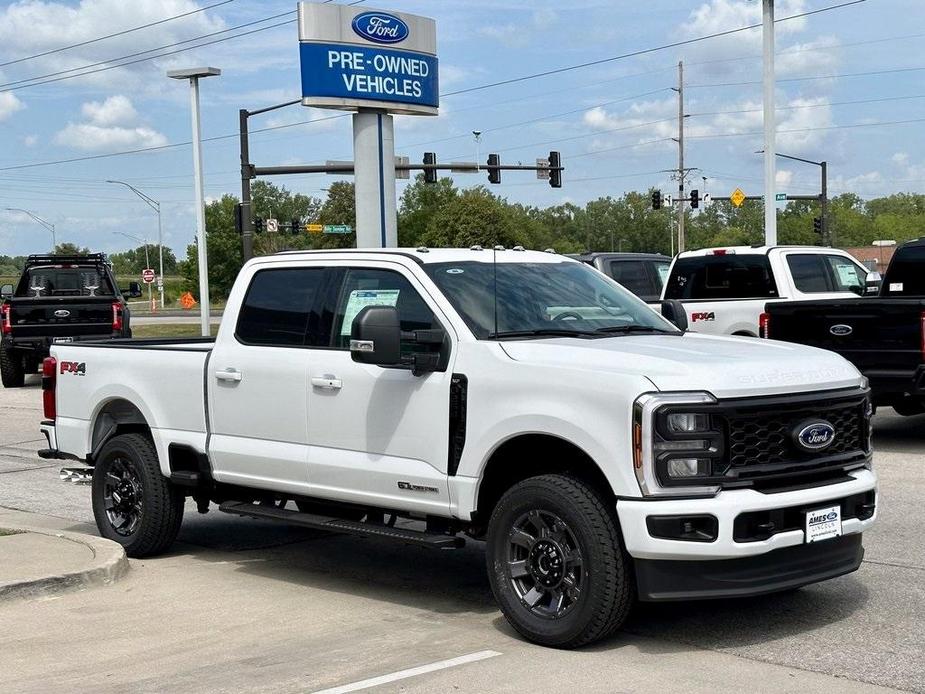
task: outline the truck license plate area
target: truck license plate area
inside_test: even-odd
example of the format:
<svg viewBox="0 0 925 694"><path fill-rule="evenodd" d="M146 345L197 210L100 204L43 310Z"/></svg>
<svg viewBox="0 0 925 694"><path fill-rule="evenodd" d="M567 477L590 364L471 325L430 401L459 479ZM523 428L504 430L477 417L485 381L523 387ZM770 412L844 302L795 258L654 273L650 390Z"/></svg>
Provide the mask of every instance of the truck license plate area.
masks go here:
<svg viewBox="0 0 925 694"><path fill-rule="evenodd" d="M841 505L834 506L806 511L805 540L807 544L840 536L842 535Z"/></svg>
<svg viewBox="0 0 925 694"><path fill-rule="evenodd" d="M52 340L56 344L67 343L71 343L74 341L72 337L57 337Z"/></svg>

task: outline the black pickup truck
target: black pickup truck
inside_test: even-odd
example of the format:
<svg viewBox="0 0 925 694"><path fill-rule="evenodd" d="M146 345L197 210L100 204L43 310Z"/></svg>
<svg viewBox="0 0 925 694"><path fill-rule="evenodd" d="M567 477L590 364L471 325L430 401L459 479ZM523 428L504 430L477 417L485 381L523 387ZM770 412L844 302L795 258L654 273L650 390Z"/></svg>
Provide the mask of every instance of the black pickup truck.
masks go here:
<svg viewBox="0 0 925 694"><path fill-rule="evenodd" d="M4 388L22 387L26 373L35 373L53 343L131 337L130 312L125 299L142 295L138 283L132 282L128 290L122 292L118 287L105 254L71 255L32 255L27 258L24 271L16 287L8 283L0 289L0 324L2 331L0 342L0 374Z"/></svg>
<svg viewBox="0 0 925 694"><path fill-rule="evenodd" d="M896 251L884 277L878 295L857 300L828 300L768 303L762 318L762 337L810 345L835 351L850 361L869 379L875 405L891 406L901 415L925 414L925 237L904 244Z"/></svg>

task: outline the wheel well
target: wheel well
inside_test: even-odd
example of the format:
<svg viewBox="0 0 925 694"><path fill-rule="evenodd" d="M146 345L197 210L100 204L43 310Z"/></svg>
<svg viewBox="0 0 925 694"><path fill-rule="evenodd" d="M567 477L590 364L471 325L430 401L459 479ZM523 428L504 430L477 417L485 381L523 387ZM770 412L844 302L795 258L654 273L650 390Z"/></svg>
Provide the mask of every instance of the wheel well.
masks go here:
<svg viewBox="0 0 925 694"><path fill-rule="evenodd" d="M517 482L534 476L551 473L568 474L582 480L603 494L609 502L615 499L612 488L603 473L590 456L574 444L555 436L543 434L530 434L516 437L505 442L492 454L483 473L477 500L477 525L486 526L494 507L504 492Z"/></svg>
<svg viewBox="0 0 925 694"><path fill-rule="evenodd" d="M757 337L757 335L752 333L748 331L737 331L732 333L733 336L738 336Z"/></svg>
<svg viewBox="0 0 925 694"><path fill-rule="evenodd" d="M89 461L92 462L102 447L109 439L118 434L133 432L141 433L150 436L150 428L140 410L132 403L123 399L116 399L107 402L97 415L93 427Z"/></svg>

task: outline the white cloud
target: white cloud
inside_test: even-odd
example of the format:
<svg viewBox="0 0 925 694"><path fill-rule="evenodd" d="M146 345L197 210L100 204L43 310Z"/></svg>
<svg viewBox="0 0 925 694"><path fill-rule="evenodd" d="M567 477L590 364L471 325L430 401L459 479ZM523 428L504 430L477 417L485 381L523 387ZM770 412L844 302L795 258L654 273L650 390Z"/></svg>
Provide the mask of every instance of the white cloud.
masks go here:
<svg viewBox="0 0 925 694"><path fill-rule="evenodd" d="M83 115L93 123L100 126L109 126L131 124L137 120L138 114L129 98L123 95L114 95L101 102L92 101L83 104L81 108Z"/></svg>
<svg viewBox="0 0 925 694"><path fill-rule="evenodd" d="M791 170L779 169L776 171L776 175L775 179L778 186L788 186L792 183L793 179L793 173Z"/></svg>
<svg viewBox="0 0 925 694"><path fill-rule="evenodd" d="M0 121L6 120L8 118L14 113L26 107L13 93L5 92L0 94Z"/></svg>
<svg viewBox="0 0 925 694"><path fill-rule="evenodd" d="M29 147L33 147L38 141L38 136L34 135L25 135L22 140L24 146Z"/></svg>
<svg viewBox="0 0 925 694"><path fill-rule="evenodd" d="M153 147L167 144L166 137L148 126L138 123L138 114L129 98L122 95L115 95L101 102L87 102L82 105L81 112L88 122L75 123L71 122L55 135L54 143L85 151L104 151L118 148Z"/></svg>

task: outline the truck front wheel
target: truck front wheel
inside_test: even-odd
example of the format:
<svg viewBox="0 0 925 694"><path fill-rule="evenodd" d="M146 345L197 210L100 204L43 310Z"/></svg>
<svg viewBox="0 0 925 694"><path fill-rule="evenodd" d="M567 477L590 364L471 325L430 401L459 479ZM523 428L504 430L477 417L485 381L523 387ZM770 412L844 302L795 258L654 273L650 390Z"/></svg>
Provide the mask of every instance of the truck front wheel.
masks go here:
<svg viewBox="0 0 925 694"><path fill-rule="evenodd" d="M98 457L92 479L92 502L95 520L101 535L122 545L129 557L145 557L162 553L172 544L181 526L185 497L161 473L155 447L148 437L135 433L116 436L106 443Z"/></svg>
<svg viewBox="0 0 925 694"><path fill-rule="evenodd" d="M25 373L23 360L22 356L6 345L0 346L0 377L5 388L11 388L22 387L24 384Z"/></svg>
<svg viewBox="0 0 925 694"><path fill-rule="evenodd" d="M486 559L492 591L503 613L512 626L527 639L546 646L572 649L606 637L622 625L633 605L635 593L631 562L623 549L615 512L593 488L574 478L562 475L544 475L520 481L504 494L493 511L488 528Z"/></svg>

